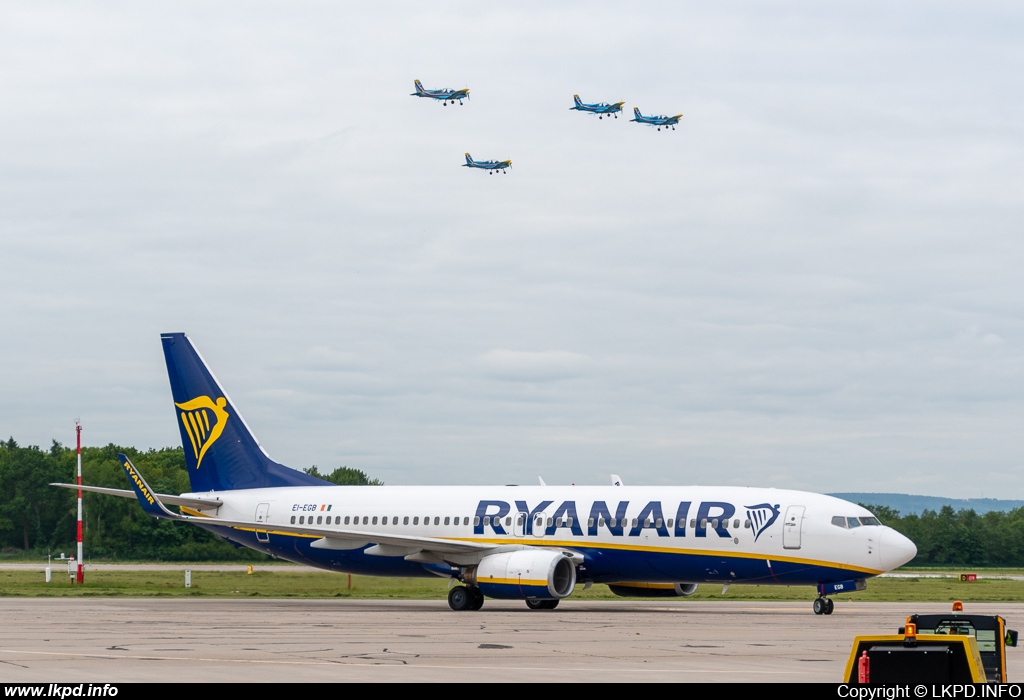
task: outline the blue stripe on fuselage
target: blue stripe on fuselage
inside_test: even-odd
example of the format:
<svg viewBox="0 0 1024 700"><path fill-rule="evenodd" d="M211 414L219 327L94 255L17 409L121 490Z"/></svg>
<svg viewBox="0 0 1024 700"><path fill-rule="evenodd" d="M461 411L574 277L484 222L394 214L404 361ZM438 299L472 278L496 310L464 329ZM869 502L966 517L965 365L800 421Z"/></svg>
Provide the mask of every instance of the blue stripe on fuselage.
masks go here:
<svg viewBox="0 0 1024 700"><path fill-rule="evenodd" d="M762 584L811 585L868 577L874 574L829 563L796 560L782 561L747 554L740 556L724 552L709 551L705 553L665 551L639 545L594 546L581 543L538 539L509 538L503 543L543 547L570 547L585 557L581 576L596 583L607 583L621 581ZM354 550L334 550L311 548L314 537L270 532L266 542L259 541L254 531L203 523L195 524L238 544L296 563L339 572L372 576L425 577L454 575L458 571L450 566L410 562L401 557L374 556L365 554L365 547Z"/></svg>

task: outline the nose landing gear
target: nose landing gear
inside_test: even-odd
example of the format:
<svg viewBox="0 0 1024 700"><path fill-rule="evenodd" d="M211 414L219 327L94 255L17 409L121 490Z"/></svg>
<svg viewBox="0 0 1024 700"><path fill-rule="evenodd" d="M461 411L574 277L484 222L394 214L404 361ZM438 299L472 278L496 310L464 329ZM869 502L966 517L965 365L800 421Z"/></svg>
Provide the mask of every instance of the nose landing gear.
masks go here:
<svg viewBox="0 0 1024 700"><path fill-rule="evenodd" d="M813 602L813 610L815 615L832 615L834 608L834 602L831 598L819 597Z"/></svg>

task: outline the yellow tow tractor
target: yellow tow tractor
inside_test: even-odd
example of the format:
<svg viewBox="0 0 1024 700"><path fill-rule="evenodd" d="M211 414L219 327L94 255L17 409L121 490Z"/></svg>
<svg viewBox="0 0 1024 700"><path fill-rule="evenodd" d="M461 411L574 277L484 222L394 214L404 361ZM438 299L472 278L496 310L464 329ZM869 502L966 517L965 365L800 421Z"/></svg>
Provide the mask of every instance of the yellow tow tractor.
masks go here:
<svg viewBox="0 0 1024 700"><path fill-rule="evenodd" d="M954 601L951 614L917 614L909 616L896 635L873 635L856 637L845 670L844 683L886 685L901 683L1007 683L1005 647L1017 645L1018 631L1006 629L1005 619L997 615L964 614L962 601Z"/></svg>

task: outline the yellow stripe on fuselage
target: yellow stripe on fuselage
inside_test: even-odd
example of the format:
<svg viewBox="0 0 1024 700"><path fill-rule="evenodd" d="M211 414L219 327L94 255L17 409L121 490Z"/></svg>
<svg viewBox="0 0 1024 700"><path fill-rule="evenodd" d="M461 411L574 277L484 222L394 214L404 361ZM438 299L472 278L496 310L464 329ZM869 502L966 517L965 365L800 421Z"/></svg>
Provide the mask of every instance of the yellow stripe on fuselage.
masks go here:
<svg viewBox="0 0 1024 700"><path fill-rule="evenodd" d="M442 539L454 541L481 544L506 545L513 544L547 548L579 548L658 553L695 556L707 556L737 559L766 560L775 562L827 567L874 576L882 574L885 570L876 570L842 563L761 553L690 549L600 542L589 542L568 540L531 539L519 538L513 539L448 537ZM297 537L316 540L328 535L315 535L284 530L251 527L229 526L225 527L245 532L256 532ZM214 525L217 519L181 505L181 512L210 520ZM429 545L410 542L410 545L429 550Z"/></svg>

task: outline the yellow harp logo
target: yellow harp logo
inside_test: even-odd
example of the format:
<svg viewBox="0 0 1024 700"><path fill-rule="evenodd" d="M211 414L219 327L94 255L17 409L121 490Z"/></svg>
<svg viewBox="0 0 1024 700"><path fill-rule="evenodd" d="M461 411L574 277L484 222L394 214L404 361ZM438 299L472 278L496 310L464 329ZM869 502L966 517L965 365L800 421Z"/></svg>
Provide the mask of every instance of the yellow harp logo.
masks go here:
<svg viewBox="0 0 1024 700"><path fill-rule="evenodd" d="M197 469L199 468L206 452L221 435L229 415L225 409L226 401L224 397L217 398L215 403L209 396L201 396L187 402L174 404L181 410L180 417L185 430L189 437L197 462Z"/></svg>

